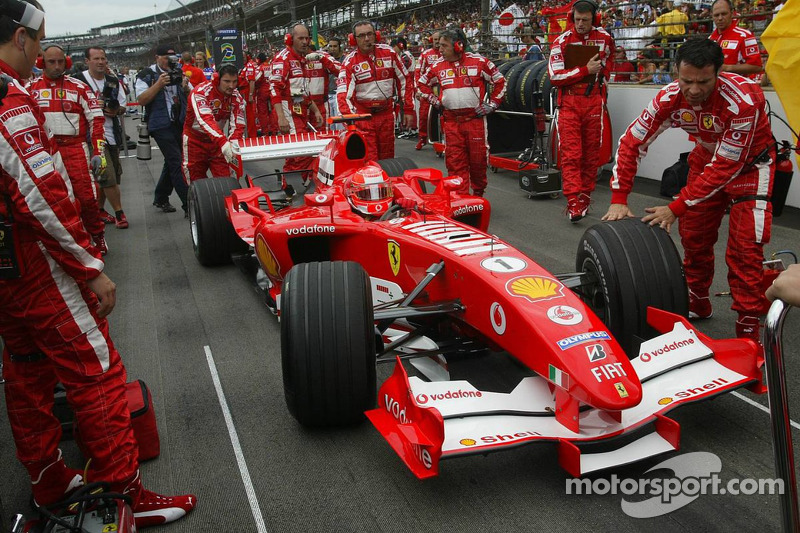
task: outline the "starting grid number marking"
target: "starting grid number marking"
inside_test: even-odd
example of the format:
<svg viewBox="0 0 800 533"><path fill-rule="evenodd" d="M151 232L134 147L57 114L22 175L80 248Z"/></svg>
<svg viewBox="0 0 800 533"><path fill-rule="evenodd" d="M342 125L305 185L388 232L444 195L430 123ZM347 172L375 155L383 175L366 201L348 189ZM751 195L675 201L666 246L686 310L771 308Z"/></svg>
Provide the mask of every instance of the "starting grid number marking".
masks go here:
<svg viewBox="0 0 800 533"><path fill-rule="evenodd" d="M225 420L247 496L256 525L258 533L267 533L267 529L258 502L241 446L232 418L228 404L222 388L218 373L211 350L209 346L204 346L206 357L211 374L212 379Z"/></svg>

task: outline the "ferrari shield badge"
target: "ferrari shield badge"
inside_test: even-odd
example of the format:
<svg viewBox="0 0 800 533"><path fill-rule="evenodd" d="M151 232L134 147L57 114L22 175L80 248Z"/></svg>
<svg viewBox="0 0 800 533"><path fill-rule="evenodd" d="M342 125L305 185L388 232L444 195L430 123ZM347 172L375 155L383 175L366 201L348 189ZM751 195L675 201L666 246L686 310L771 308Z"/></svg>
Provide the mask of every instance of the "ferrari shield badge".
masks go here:
<svg viewBox="0 0 800 533"><path fill-rule="evenodd" d="M388 240L388 256L391 268L394 275L397 276L400 270L401 254L400 245L396 241L392 240Z"/></svg>
<svg viewBox="0 0 800 533"><path fill-rule="evenodd" d="M618 382L614 384L616 390L621 398L627 398L629 395L623 383L619 382Z"/></svg>
<svg viewBox="0 0 800 533"><path fill-rule="evenodd" d="M703 129L713 131L714 129L714 119L713 115L709 114L704 114L702 117L702 125Z"/></svg>

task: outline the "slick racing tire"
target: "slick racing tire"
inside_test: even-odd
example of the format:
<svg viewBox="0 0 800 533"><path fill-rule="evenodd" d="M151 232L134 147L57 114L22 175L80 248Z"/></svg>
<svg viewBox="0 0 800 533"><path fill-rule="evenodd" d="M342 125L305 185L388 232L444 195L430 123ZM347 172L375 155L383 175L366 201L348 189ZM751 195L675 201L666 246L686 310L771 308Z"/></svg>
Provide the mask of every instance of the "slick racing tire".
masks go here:
<svg viewBox="0 0 800 533"><path fill-rule="evenodd" d="M359 423L364 419L364 411L374 407L376 400L376 342L370 280L362 266L355 262L316 262L298 264L291 269L285 279L281 301L281 351L285 399L289 412L304 426L344 426Z"/></svg>
<svg viewBox="0 0 800 533"><path fill-rule="evenodd" d="M190 225L194 252L197 259L203 266L212 266L230 263L232 254L241 254L247 252L248 246L237 234L226 215L226 211L224 199L229 196L232 190L240 188L238 181L234 178L207 178L193 182L190 187L188 200Z"/></svg>
<svg viewBox="0 0 800 533"><path fill-rule="evenodd" d="M586 230L579 244L576 261L576 270L587 274L593 282L589 287L584 286L582 297L589 307L606 325L630 358L638 357L640 343L658 334L647 323L647 307L651 306L688 317L688 293L681 258L669 234L660 228L651 226L632 218L592 226Z"/></svg>
<svg viewBox="0 0 800 533"><path fill-rule="evenodd" d="M405 171L405 170L416 169L418 168L417 164L411 159L406 157L402 157L398 158L384 159L378 161L378 165L386 172L389 177L402 177Z"/></svg>

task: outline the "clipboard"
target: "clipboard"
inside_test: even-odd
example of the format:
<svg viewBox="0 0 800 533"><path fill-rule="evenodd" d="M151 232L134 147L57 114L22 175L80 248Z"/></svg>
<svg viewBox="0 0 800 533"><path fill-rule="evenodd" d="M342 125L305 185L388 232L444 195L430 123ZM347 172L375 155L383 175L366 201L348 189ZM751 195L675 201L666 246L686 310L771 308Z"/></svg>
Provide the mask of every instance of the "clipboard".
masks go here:
<svg viewBox="0 0 800 533"><path fill-rule="evenodd" d="M565 68L569 69L586 66L593 57L599 53L600 47L596 45L585 45L570 43L565 48L564 52ZM590 83L595 82L597 78L597 74L589 74L576 83Z"/></svg>

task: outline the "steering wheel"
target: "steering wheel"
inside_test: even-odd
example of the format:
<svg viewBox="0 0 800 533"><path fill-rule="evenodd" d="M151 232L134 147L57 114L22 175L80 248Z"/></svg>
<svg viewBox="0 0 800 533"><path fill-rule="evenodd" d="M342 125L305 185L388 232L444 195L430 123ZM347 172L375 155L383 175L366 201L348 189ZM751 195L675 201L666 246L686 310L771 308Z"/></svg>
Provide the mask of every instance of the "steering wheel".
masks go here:
<svg viewBox="0 0 800 533"><path fill-rule="evenodd" d="M398 204L394 204L377 220L380 222L386 221L396 217L398 213L406 210Z"/></svg>

